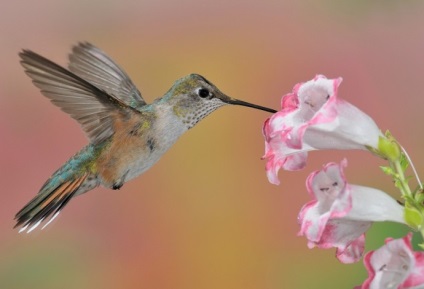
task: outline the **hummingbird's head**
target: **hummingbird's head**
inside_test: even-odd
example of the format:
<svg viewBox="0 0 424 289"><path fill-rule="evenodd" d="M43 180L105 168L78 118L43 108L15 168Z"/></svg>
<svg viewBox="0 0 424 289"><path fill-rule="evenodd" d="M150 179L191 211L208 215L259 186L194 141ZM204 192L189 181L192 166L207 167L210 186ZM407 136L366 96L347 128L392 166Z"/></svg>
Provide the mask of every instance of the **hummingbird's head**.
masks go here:
<svg viewBox="0 0 424 289"><path fill-rule="evenodd" d="M272 109L239 100L230 97L221 92L217 87L200 75L196 74L191 74L176 81L170 91L168 92L169 102L173 107L174 113L190 128L202 119L218 108L227 104L246 106L274 113L277 112Z"/></svg>

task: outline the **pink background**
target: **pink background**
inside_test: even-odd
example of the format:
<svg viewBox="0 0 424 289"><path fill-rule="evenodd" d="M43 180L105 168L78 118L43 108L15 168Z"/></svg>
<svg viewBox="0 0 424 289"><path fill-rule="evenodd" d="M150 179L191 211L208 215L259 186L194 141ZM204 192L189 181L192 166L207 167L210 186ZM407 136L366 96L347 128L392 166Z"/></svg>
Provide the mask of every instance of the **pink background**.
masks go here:
<svg viewBox="0 0 424 289"><path fill-rule="evenodd" d="M63 65L71 46L79 41L89 41L103 49L127 71L148 102L165 93L176 79L192 72L201 73L230 96L278 109L281 95L290 92L295 83L308 80L318 73L331 78L341 76L344 80L339 91L341 96L371 115L383 130L389 129L408 150L420 172L424 172L422 125L424 58L424 1L202 1L196 0L170 1L51 1L2 1L0 13L0 197L0 288L55 288L110 288L188 289L229 288L233 289L316 288L350 288L361 283L367 276L362 264L342 265L334 257L334 250L308 250L305 239L297 236L297 212L308 199L304 183L306 176L326 162L348 158L347 178L353 183L378 187L398 197L389 179L377 167L385 163L365 152L352 151L311 153L305 171L280 173L281 186L268 184L264 171L262 125L269 113L238 107L225 107L214 113L181 138L159 163L142 176L128 183L119 191L97 189L73 200L56 221L46 229L28 234L19 234L13 228L13 215L35 195L46 179L87 141L78 124L43 97L22 71L17 54L23 48L29 48ZM378 248L387 236L400 237L406 233L402 225L376 224L369 230L366 250Z"/></svg>

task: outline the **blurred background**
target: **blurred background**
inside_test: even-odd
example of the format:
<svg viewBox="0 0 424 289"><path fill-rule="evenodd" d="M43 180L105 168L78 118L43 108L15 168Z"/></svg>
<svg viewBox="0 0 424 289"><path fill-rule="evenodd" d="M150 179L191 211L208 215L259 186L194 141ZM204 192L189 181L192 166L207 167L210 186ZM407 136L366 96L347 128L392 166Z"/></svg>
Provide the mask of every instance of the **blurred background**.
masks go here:
<svg viewBox="0 0 424 289"><path fill-rule="evenodd" d="M362 263L342 266L334 256L334 250L307 249L305 238L298 237L297 213L308 199L305 186L306 175L328 162L348 158L347 179L353 183L377 187L397 196L390 179L380 172L378 166L385 163L365 152L352 151L311 153L305 171L280 173L281 186L268 184L264 171L262 125L269 113L241 107L225 107L214 113L191 130L148 172L115 191L100 188L73 200L54 223L42 231L20 234L13 229L15 213L34 196L48 177L88 141L77 123L50 103L31 83L20 65L17 53L24 48L33 50L64 66L71 47L79 41L89 41L104 50L125 69L148 102L164 94L176 79L193 72L202 74L230 96L278 109L281 96L291 91L295 84L313 78L315 74L344 78L338 94L371 115L383 131L389 129L408 150L419 171L424 176L422 124L424 57L424 1L247 1L152 0L130 1L69 1L43 0L38 1L2 1L0 15L0 180L0 288L14 289L87 288L211 289L216 288L246 289L307 288L351 288L362 283L367 275ZM387 236L402 237L406 231L401 225L375 224L367 235L366 251L378 248Z"/></svg>

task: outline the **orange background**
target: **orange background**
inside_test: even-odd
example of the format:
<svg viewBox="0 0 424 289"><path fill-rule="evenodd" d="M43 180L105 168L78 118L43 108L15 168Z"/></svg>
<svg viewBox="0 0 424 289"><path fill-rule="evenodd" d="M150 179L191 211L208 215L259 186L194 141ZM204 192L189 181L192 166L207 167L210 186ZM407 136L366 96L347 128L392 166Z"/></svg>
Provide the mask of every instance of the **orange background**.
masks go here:
<svg viewBox="0 0 424 289"><path fill-rule="evenodd" d="M353 183L377 187L397 196L390 180L380 172L378 166L385 163L365 152L352 151L311 153L305 171L280 173L281 185L276 187L267 182L261 157L264 150L261 128L269 113L238 107L225 107L214 113L181 138L173 148L148 173L126 184L120 191L97 189L73 200L56 221L43 231L20 235L13 229L13 215L33 197L47 178L87 141L78 124L43 97L22 70L17 54L23 48L29 48L63 65L71 46L79 41L89 41L103 49L124 68L149 102L165 93L176 79L192 72L201 73L230 96L277 109L282 95L290 91L295 83L308 80L318 73L330 78L342 76L344 80L339 91L340 95L372 116L383 130L388 129L401 141L415 161L419 172L424 172L422 125L424 58L424 2L420 1L197 1L193 0L173 1L53 1L2 1L0 13L0 197L0 288L16 289L98 288L201 289L216 288L246 289L303 288L349 288L362 283L367 276L362 264L342 265L334 257L334 250L308 250L305 239L297 236L297 212L308 199L304 183L306 176L326 162L348 158L347 178ZM387 236L400 237L406 233L401 225L375 224L368 234L366 250L378 248Z"/></svg>

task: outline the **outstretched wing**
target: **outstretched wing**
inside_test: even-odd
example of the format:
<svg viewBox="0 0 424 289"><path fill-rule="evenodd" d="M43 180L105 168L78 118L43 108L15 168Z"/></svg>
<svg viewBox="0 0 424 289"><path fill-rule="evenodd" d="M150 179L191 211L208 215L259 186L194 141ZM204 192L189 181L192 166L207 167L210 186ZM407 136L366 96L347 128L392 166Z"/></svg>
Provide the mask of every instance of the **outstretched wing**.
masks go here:
<svg viewBox="0 0 424 289"><path fill-rule="evenodd" d="M92 143L97 143L101 142L113 134L113 117L127 117L131 114L136 111L118 99L117 99L85 80L64 68L41 56L29 50L24 50L20 53L21 63L25 70L26 74L30 76L34 84L40 89L42 93L52 101L52 103L59 107L73 118L79 122Z"/></svg>
<svg viewBox="0 0 424 289"><path fill-rule="evenodd" d="M69 68L72 72L91 83L95 86L106 92L129 106L138 110L146 104L138 90L126 73L109 57L101 50L89 43L79 43L78 45L73 47L72 52L69 56Z"/></svg>

